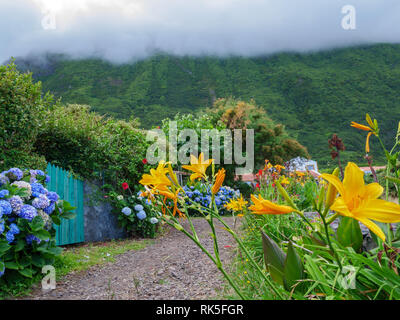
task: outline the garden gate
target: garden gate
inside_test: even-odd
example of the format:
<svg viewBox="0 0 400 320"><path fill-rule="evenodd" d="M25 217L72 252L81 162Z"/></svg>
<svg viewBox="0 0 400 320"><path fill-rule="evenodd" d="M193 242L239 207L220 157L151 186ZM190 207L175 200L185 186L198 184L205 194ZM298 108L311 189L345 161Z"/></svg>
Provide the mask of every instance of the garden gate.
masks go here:
<svg viewBox="0 0 400 320"><path fill-rule="evenodd" d="M68 201L73 207L78 207L75 210L76 214L76 218L71 220L62 219L60 226L55 226L56 230L56 241L57 245L63 245L84 242L84 209L83 186L83 181L73 178L69 172L64 170L49 163L47 167L47 174L51 177L50 181L47 185L47 190L57 192L61 199Z"/></svg>

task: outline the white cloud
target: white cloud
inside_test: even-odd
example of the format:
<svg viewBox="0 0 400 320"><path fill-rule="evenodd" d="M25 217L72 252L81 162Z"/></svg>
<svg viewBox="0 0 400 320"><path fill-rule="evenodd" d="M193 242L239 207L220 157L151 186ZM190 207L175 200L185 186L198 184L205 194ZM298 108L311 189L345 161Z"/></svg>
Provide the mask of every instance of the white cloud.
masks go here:
<svg viewBox="0 0 400 320"><path fill-rule="evenodd" d="M114 62L126 62L130 60L143 58L157 50L180 55L256 55L273 53L285 50L308 51L357 44L380 42L400 42L400 2L396 0L353 0L349 2L341 0L318 1L311 0L150 0L0 0L0 62L12 56L21 56L47 52L64 53L77 57L99 56ZM349 3L356 8L357 30L344 31L341 26L342 15L341 8ZM50 10L55 15L57 29L44 30L41 21Z"/></svg>

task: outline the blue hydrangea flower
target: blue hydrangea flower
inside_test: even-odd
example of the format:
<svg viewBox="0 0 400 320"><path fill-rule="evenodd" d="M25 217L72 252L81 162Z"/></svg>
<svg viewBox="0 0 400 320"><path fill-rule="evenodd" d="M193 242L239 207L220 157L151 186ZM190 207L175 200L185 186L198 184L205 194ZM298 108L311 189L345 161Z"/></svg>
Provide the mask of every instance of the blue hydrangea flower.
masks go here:
<svg viewBox="0 0 400 320"><path fill-rule="evenodd" d="M142 205L138 204L139 205L135 205L134 209L139 212L140 210L141 212L144 208Z"/></svg>
<svg viewBox="0 0 400 320"><path fill-rule="evenodd" d="M48 215L50 215L54 212L55 208L55 204L54 202L49 205L51 206L49 206L42 210Z"/></svg>
<svg viewBox="0 0 400 320"><path fill-rule="evenodd" d="M40 194L39 197L35 198L32 202L32 206L33 206L37 209L44 209L50 206L50 201L45 194Z"/></svg>
<svg viewBox="0 0 400 320"><path fill-rule="evenodd" d="M42 184L38 183L32 183L31 185L32 191L32 195L33 197L37 197L41 194L45 194L47 193L45 188L44 188Z"/></svg>
<svg viewBox="0 0 400 320"><path fill-rule="evenodd" d="M27 220L32 221L34 217L36 217L38 214L37 209L30 205L24 205L21 209L19 213L18 212L18 216L22 218Z"/></svg>
<svg viewBox="0 0 400 320"><path fill-rule="evenodd" d="M17 215L23 206L24 204L24 202L20 196L14 196L10 198L9 197L8 202L9 202L11 206L13 211L14 211Z"/></svg>
<svg viewBox="0 0 400 320"><path fill-rule="evenodd" d="M3 185L8 184L10 182L8 178L8 177L3 174L0 174L0 186Z"/></svg>
<svg viewBox="0 0 400 320"><path fill-rule="evenodd" d="M138 219L140 220L144 220L147 216L145 212L146 211L139 211L137 214Z"/></svg>
<svg viewBox="0 0 400 320"><path fill-rule="evenodd" d="M158 223L158 219L154 217L153 216L150 220L150 223L153 224L157 224Z"/></svg>
<svg viewBox="0 0 400 320"><path fill-rule="evenodd" d="M37 176L38 175L43 176L44 178L45 174L42 170L35 170Z"/></svg>
<svg viewBox="0 0 400 320"><path fill-rule="evenodd" d="M3 214L8 215L10 215L11 214L13 210L9 202L5 200L0 200L0 207L2 208Z"/></svg>
<svg viewBox="0 0 400 320"><path fill-rule="evenodd" d="M151 205L151 201L148 199L147 198L145 202L147 205Z"/></svg>
<svg viewBox="0 0 400 320"><path fill-rule="evenodd" d="M35 236L31 234L29 235L27 235L26 237L26 241L30 246L34 240L36 242L39 244L40 244L41 240Z"/></svg>
<svg viewBox="0 0 400 320"><path fill-rule="evenodd" d="M46 185L47 184L51 181L51 177L48 175L46 175L45 180Z"/></svg>
<svg viewBox="0 0 400 320"><path fill-rule="evenodd" d="M0 235L4 233L5 229L4 221L3 220L0 224Z"/></svg>
<svg viewBox="0 0 400 320"><path fill-rule="evenodd" d="M9 196L9 191L7 190L1 190L0 193L0 198L6 198L4 197Z"/></svg>
<svg viewBox="0 0 400 320"><path fill-rule="evenodd" d="M47 197L50 201L55 202L57 202L59 199L59 197L57 193L55 192L50 191L49 193L48 191Z"/></svg>
<svg viewBox="0 0 400 320"><path fill-rule="evenodd" d="M6 239L8 242L9 243L13 242L15 239L15 238L14 234L10 231L9 230L6 234Z"/></svg>
<svg viewBox="0 0 400 320"><path fill-rule="evenodd" d="M124 207L121 212L127 216L131 215L132 211L129 207Z"/></svg>
<svg viewBox="0 0 400 320"><path fill-rule="evenodd" d="M6 176L13 180L21 180L23 177L23 171L18 168L12 168L6 172Z"/></svg>
<svg viewBox="0 0 400 320"><path fill-rule="evenodd" d="M12 223L9 227L10 227L10 231L8 232L10 232L15 235L15 234L19 234L20 232L20 230L16 224Z"/></svg>

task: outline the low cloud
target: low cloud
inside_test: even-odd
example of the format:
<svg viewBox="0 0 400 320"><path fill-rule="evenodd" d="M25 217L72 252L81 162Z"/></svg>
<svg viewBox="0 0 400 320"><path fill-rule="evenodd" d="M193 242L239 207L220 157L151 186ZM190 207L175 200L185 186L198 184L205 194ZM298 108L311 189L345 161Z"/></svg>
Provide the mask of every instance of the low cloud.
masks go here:
<svg viewBox="0 0 400 320"><path fill-rule="evenodd" d="M76 58L97 56L116 63L121 63L144 58L158 51L179 55L211 55L224 56L233 55L252 56L287 51L305 52L344 46L385 42L400 43L400 2L396 0L354 0L350 2L335 0L324 1L310 0L138 0L15 0L0 0L0 62L10 58L43 53L62 53ZM344 30L342 26L343 13L341 8L346 5L352 5L356 10L356 30Z"/></svg>

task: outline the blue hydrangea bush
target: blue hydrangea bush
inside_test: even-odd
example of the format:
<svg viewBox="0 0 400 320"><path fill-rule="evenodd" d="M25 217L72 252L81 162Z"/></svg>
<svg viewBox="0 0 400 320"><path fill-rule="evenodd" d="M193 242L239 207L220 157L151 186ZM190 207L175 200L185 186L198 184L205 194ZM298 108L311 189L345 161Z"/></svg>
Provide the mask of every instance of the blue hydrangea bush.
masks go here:
<svg viewBox="0 0 400 320"><path fill-rule="evenodd" d="M141 196L142 192L138 190L136 194L130 192L129 188L125 194L118 194L113 192L109 194L114 210L117 215L120 226L124 228L130 235L138 235L144 237L154 238L159 227L159 219L161 215L160 210L162 209L156 207L150 200Z"/></svg>
<svg viewBox="0 0 400 320"><path fill-rule="evenodd" d="M0 173L0 290L16 283L29 279L34 279L41 274L43 266L53 264L55 256L59 255L62 249L56 246L54 224L59 225L61 222L61 218L70 219L74 218L73 207L67 202L60 199L57 193L49 191L45 188L45 184L49 181L50 177L40 170L22 170L18 168L14 168Z"/></svg>
<svg viewBox="0 0 400 320"><path fill-rule="evenodd" d="M189 198L187 201L188 206L194 203L198 203L205 207L209 207L211 202L212 195L211 190L212 186L208 184L201 182L197 182L192 184L189 184L183 187L184 191ZM232 188L228 186L221 186L220 190L215 196L215 202L218 208L221 215L228 213L228 211L225 206L230 200L236 198L240 196L240 191ZM189 214L194 216L199 214L199 210L193 210L189 209Z"/></svg>

